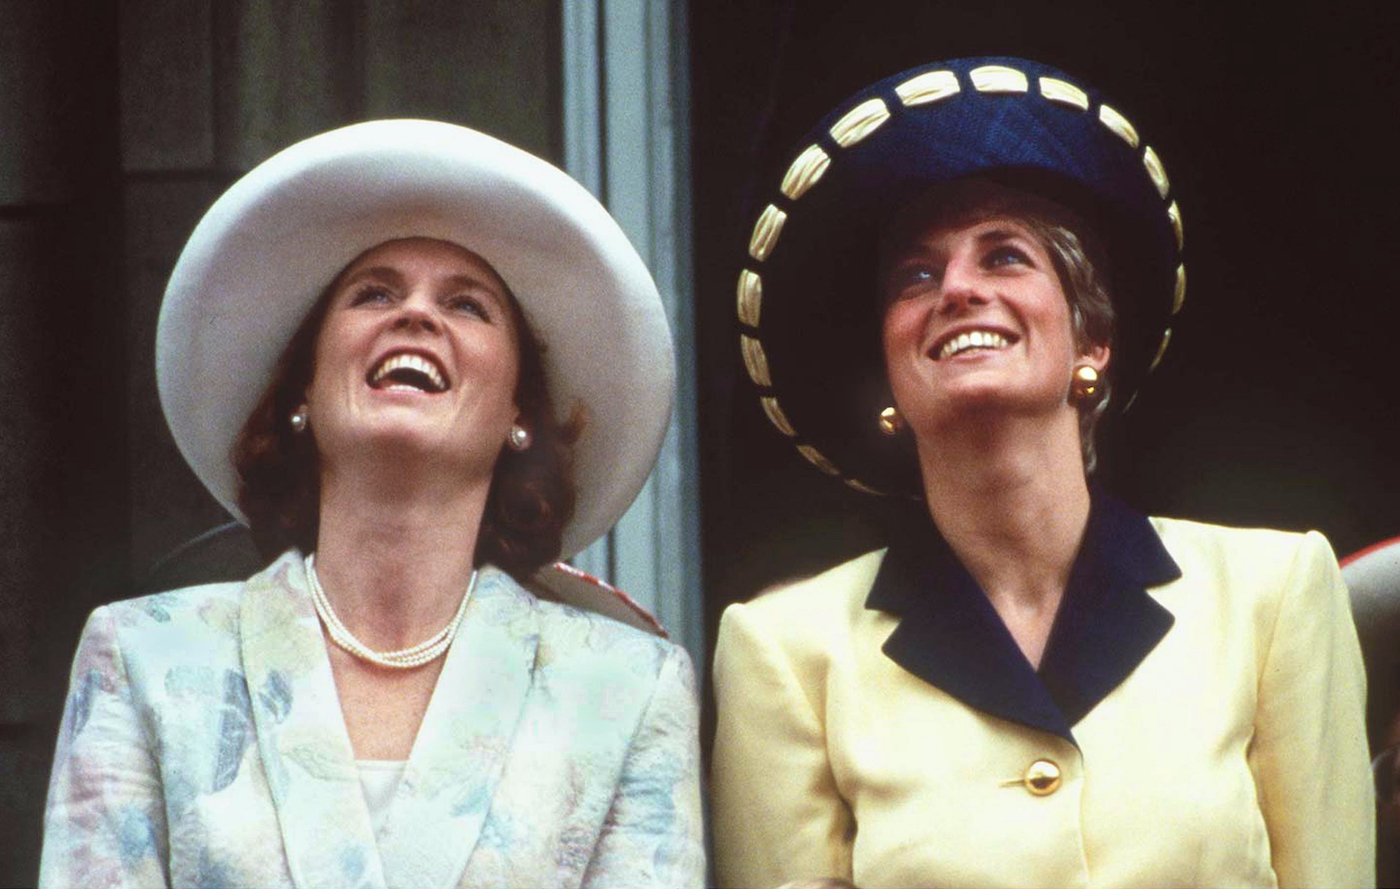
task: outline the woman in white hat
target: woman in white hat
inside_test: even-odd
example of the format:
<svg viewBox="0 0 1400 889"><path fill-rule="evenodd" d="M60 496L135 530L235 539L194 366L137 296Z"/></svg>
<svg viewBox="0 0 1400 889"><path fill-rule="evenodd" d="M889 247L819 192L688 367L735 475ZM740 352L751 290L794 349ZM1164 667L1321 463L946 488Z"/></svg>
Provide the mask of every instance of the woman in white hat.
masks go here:
<svg viewBox="0 0 1400 889"><path fill-rule="evenodd" d="M804 139L756 225L738 287L744 359L769 419L809 462L861 492L890 494L888 546L726 610L713 671L719 715L713 769L716 872L723 885L755 886L828 876L866 886L1364 885L1374 880L1372 805L1363 719L1364 677L1344 584L1322 536L1233 529L1141 515L1090 484L1094 426L1110 402L1122 406L1156 363L1184 294L1181 214L1160 158L1112 103L1058 70L1020 59L981 58L929 64L876 83L840 105Z"/></svg>
<svg viewBox="0 0 1400 889"><path fill-rule="evenodd" d="M469 129L427 121L378 121L326 133L282 151L237 182L202 219L175 268L162 309L157 344L160 397L177 444L197 475L276 561L248 582L202 586L104 606L91 616L80 643L51 782L40 877L43 885L699 885L704 875L693 674L684 650L643 629L531 594L539 569L588 545L623 513L651 469L670 410L670 338L654 283L613 220L582 188L549 164Z"/></svg>

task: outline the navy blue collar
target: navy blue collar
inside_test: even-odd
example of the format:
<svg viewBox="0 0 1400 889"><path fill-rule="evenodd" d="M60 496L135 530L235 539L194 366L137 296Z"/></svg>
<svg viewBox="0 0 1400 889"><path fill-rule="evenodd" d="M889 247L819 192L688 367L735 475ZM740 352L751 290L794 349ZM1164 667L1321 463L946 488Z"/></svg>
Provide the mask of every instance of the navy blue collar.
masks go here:
<svg viewBox="0 0 1400 889"><path fill-rule="evenodd" d="M1145 593L1147 589L1179 578L1182 573L1145 517L1105 494L1094 491L1086 530L1038 671L1030 665L979 586L934 527L922 502L905 514L891 527L889 548L866 602L867 607L900 616L899 624L883 646L884 653L903 668L980 711L1073 740L1070 728L1122 682L1163 638L1175 621L1171 613Z"/></svg>

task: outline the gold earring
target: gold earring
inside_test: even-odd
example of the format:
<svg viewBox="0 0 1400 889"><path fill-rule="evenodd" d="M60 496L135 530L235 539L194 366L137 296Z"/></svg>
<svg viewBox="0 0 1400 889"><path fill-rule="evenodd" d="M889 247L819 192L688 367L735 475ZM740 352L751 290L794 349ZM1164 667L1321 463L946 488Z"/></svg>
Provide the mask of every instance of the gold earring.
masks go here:
<svg viewBox="0 0 1400 889"><path fill-rule="evenodd" d="M294 433L301 433L305 431L308 425L309 419L308 405L302 404L292 413L289 420L291 428Z"/></svg>
<svg viewBox="0 0 1400 889"><path fill-rule="evenodd" d="M895 436L904 429L904 419L895 406L889 406L880 411L878 425L881 432L887 436Z"/></svg>
<svg viewBox="0 0 1400 889"><path fill-rule="evenodd" d="M1100 376L1098 371L1093 366L1086 364L1081 364L1074 367L1071 385L1071 400L1080 402L1092 400L1099 390Z"/></svg>

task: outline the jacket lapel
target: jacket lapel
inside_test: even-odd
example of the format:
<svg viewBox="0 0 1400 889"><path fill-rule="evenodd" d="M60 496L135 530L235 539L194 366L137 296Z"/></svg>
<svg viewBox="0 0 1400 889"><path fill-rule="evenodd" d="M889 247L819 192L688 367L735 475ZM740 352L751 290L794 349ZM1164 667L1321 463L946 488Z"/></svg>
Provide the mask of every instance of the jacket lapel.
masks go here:
<svg viewBox="0 0 1400 889"><path fill-rule="evenodd" d="M1027 661L981 589L934 527L922 507L901 516L891 531L891 544L867 599L867 606L900 616L901 620L882 648L885 654L906 670L973 707L991 715L1073 740L1071 728L1129 675L1166 634L1174 620L1145 590L1180 577L1180 572L1145 517L1095 491L1085 534L1038 673Z"/></svg>
<svg viewBox="0 0 1400 889"><path fill-rule="evenodd" d="M241 601L241 648L259 745L293 880L297 886L385 886L384 874L317 616L312 606L301 555L292 550L246 584Z"/></svg>
<svg viewBox="0 0 1400 889"><path fill-rule="evenodd" d="M1172 614L1145 591L1181 577L1181 572L1147 519L1106 495L1095 496L1083 547L1074 564L1064 600L1048 642L1038 675L1072 726L1086 715L1133 671L1169 631L1175 620Z"/></svg>
<svg viewBox="0 0 1400 889"><path fill-rule="evenodd" d="M480 572L461 630L451 647L378 839L389 885L445 887L458 884L478 841L531 685L538 641L538 622L534 599L505 574L486 566Z"/></svg>
<svg viewBox="0 0 1400 889"><path fill-rule="evenodd" d="M981 712L1072 739L1067 722L984 594L941 537L930 530L920 546L906 537L893 542L873 585L867 606L899 615L901 620L881 650L900 666ZM922 521L931 529L926 512Z"/></svg>

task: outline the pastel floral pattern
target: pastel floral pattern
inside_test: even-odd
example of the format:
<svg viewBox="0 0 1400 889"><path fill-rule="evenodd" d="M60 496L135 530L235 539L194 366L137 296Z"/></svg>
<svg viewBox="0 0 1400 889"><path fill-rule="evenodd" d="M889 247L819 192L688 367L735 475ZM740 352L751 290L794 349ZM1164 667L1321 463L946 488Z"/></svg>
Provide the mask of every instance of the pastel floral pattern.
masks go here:
<svg viewBox="0 0 1400 889"><path fill-rule="evenodd" d="M42 885L472 886L701 885L704 875L695 689L691 665L683 649L600 616L536 599L497 569L484 568L462 630L448 657L383 827L374 834L298 552L290 552L246 583L208 585L104 606L92 614L80 642L50 787L40 881Z"/></svg>

